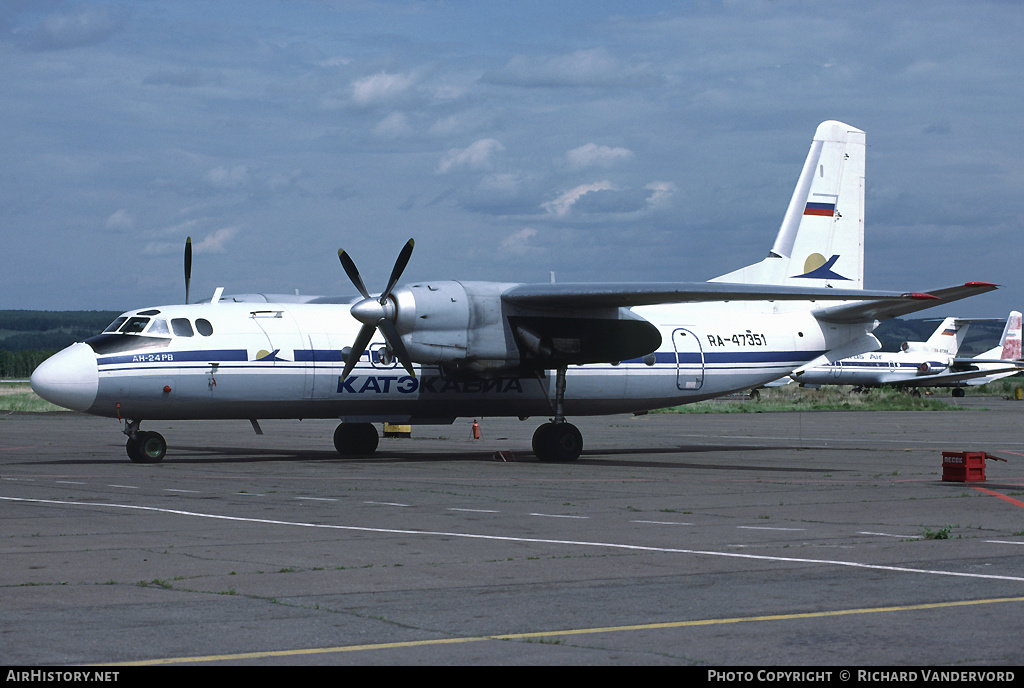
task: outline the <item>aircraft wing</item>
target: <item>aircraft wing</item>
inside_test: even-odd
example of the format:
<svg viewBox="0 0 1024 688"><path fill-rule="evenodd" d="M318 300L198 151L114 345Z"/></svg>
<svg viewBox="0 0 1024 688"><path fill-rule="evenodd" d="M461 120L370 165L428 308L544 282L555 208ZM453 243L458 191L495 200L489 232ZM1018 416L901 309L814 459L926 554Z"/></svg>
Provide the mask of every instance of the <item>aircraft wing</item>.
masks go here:
<svg viewBox="0 0 1024 688"><path fill-rule="evenodd" d="M952 365L963 368L977 364L1000 364L1019 367L1024 366L1024 359L990 358L982 358L956 358L952 359Z"/></svg>
<svg viewBox="0 0 1024 688"><path fill-rule="evenodd" d="M910 312L936 304L935 297L929 294L782 286L774 285L697 282L693 283L580 283L524 284L511 287L502 293L501 298L506 303L528 308L580 310L594 308L628 307L672 303L723 301L761 301L784 300L809 301L825 300L862 301L870 298L872 303L901 304L905 307L924 302L924 304L906 311Z"/></svg>
<svg viewBox="0 0 1024 688"><path fill-rule="evenodd" d="M699 282L695 283L584 283L524 284L512 286L501 293L501 302L515 310L507 316L520 349L549 364L581 364L628 360L641 357L657 349L661 343L661 334L651 323L625 309L635 306L690 302L794 300L798 301L872 299L885 302L906 303L923 299L932 304L936 300L929 295L791 286Z"/></svg>
<svg viewBox="0 0 1024 688"><path fill-rule="evenodd" d="M1018 365L1009 364L999 368L993 368L960 372L943 373L932 375L924 375L912 378L887 381L883 379L881 383L896 386L908 386L912 387L921 386L925 387L932 386L940 386L1003 373L1012 373L1024 370L1024 364L1018 362Z"/></svg>
<svg viewBox="0 0 1024 688"><path fill-rule="evenodd" d="M814 311L814 315L820 320L838 323L852 323L873 320L882 321L987 292L999 288L995 284L984 282L970 282L963 285L927 291L923 296L931 298L894 300L871 298L870 292L863 292L868 299L853 303L820 308Z"/></svg>

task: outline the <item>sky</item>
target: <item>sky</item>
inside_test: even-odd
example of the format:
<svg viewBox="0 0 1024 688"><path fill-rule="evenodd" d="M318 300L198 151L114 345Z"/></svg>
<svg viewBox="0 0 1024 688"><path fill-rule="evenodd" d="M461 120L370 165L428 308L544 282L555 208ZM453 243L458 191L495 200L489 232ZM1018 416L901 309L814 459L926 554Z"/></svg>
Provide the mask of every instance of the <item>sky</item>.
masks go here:
<svg viewBox="0 0 1024 688"><path fill-rule="evenodd" d="M0 0L0 309L118 310L182 302L184 238L194 242L192 298L210 297L219 285L229 293L355 294L336 256L340 247L351 255L371 291L383 289L402 245L412 237L417 245L402 280L451 279L520 282L577 281L702 281L761 260L771 247L818 123L837 118L867 133L865 287L916 292L981 279L1004 287L924 315L1001 318L1024 305L1024 128L1020 119L1024 96L1024 3L1007 0L958 0L838 2L787 0L637 2L285 0Z"/></svg>

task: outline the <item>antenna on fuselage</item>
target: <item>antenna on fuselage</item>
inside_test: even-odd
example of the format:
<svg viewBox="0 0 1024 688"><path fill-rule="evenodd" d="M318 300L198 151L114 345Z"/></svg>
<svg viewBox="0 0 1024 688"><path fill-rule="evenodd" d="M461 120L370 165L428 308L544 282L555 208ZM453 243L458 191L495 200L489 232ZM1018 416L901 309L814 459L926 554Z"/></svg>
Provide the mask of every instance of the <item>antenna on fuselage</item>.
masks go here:
<svg viewBox="0 0 1024 688"><path fill-rule="evenodd" d="M185 287L185 304L189 304L189 297L192 261L192 250L191 237L187 237L184 252L184 265Z"/></svg>

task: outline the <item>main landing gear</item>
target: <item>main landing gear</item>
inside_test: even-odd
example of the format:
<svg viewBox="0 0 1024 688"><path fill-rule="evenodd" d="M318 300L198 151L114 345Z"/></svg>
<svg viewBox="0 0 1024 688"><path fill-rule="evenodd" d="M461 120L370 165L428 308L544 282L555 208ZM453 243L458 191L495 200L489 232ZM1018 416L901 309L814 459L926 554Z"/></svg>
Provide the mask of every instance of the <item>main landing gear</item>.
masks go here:
<svg viewBox="0 0 1024 688"><path fill-rule="evenodd" d="M157 463L163 460L167 449L167 444L163 436L156 432L146 432L139 429L141 421L126 420L123 432L128 438L126 445L126 452L130 460L137 463Z"/></svg>
<svg viewBox="0 0 1024 688"><path fill-rule="evenodd" d="M334 445L339 454L346 456L356 456L373 454L377 448L379 440L379 435L374 425L370 423L341 423L336 429L334 435Z"/></svg>
<svg viewBox="0 0 1024 688"><path fill-rule="evenodd" d="M557 463L574 463L582 453L583 441L581 432L572 424L565 421L563 406L566 384L565 377L567 368L563 366L556 370L556 383L555 416L552 421L539 427L533 435L532 446L534 452L540 462Z"/></svg>
<svg viewBox="0 0 1024 688"><path fill-rule="evenodd" d="M552 421L538 427L533 436L532 448L539 461L550 463L570 463L576 461L582 453L583 445L582 435L576 426L565 421L563 406L564 400L566 367L557 369L556 380L555 414ZM378 447L379 437L376 427L370 423L353 423L340 423L334 432L334 445L339 454L346 457L372 455Z"/></svg>

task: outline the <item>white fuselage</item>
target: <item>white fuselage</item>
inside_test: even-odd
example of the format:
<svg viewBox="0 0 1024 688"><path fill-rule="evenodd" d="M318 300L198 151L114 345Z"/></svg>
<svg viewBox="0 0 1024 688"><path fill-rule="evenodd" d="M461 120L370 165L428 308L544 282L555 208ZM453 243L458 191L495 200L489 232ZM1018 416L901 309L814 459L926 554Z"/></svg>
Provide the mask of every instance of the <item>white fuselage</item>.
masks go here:
<svg viewBox="0 0 1024 688"><path fill-rule="evenodd" d="M135 419L272 418L336 418L374 422L444 423L466 416L541 416L553 414L554 375L474 377L445 375L437 366L416 366L413 377L395 361L382 360L383 340L377 334L348 378L342 379L343 349L351 345L359 328L345 304L259 304L222 302L140 309L122 315L138 332L110 332L64 350L45 362L33 375L33 386L41 396L61 405L95 415ZM572 365L567 372L565 415L589 415L640 411L688 403L762 385L785 375L828 351L865 336L868 325L835 326L819 323L806 307L765 303L718 303L637 307L632 310L658 327L663 341L655 354L614 364Z"/></svg>
<svg viewBox="0 0 1024 688"><path fill-rule="evenodd" d="M923 377L936 375L948 371L952 362L952 356L943 352L872 352L849 357L830 363L809 368L794 376L795 380L806 385L851 385L869 387L897 384Z"/></svg>

